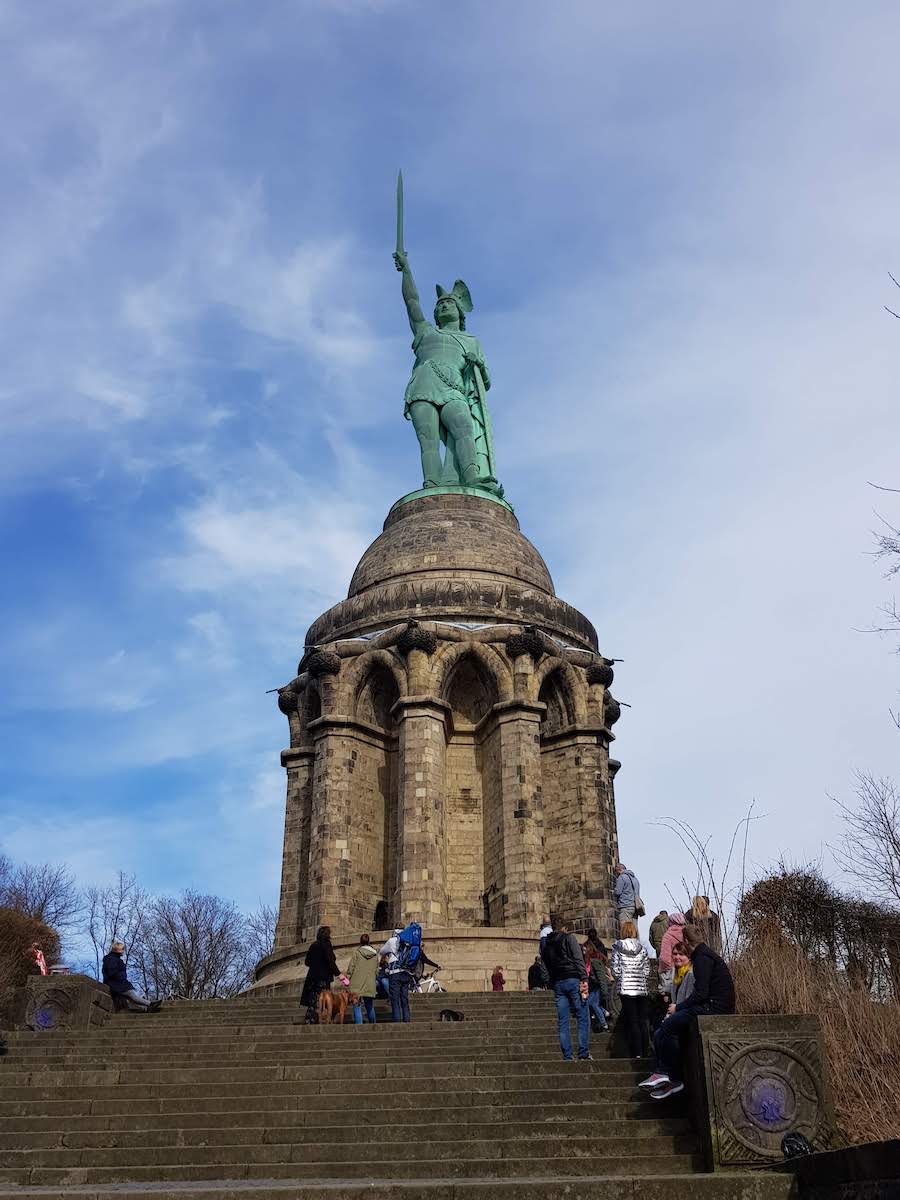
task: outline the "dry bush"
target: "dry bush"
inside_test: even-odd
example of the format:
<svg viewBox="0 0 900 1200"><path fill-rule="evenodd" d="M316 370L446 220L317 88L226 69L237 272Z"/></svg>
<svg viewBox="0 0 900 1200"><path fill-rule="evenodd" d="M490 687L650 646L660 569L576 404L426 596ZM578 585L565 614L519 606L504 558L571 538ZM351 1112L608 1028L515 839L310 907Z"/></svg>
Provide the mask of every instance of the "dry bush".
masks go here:
<svg viewBox="0 0 900 1200"><path fill-rule="evenodd" d="M0 908L0 994L8 988L24 986L28 975L35 969L28 951L34 941L42 947L47 963L56 961L59 951L59 938L44 922L8 908Z"/></svg>
<svg viewBox="0 0 900 1200"><path fill-rule="evenodd" d="M849 1144L900 1137L900 1106L896 1103L900 1090L900 1004L876 1000L863 986L851 986L846 975L826 959L812 960L797 944L786 937L776 922L760 922L731 965L736 987L739 1013L768 1015L811 1014L820 1017L839 1131Z"/></svg>

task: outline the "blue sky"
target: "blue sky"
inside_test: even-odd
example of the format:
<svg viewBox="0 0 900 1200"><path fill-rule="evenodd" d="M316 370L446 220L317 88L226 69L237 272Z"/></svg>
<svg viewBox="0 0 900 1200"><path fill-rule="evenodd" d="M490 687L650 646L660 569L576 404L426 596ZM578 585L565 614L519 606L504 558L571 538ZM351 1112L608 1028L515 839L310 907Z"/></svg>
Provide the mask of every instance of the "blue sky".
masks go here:
<svg viewBox="0 0 900 1200"><path fill-rule="evenodd" d="M0 514L5 569L0 612L3 849L14 858L66 860L84 881L105 882L121 865L153 889L208 888L249 907L277 896L286 722L265 692L292 677L309 622L345 593L353 567L393 501L419 483L415 438L401 417L410 341L391 259L395 169L405 168L408 251L423 292L464 276L476 302L470 324L489 356L499 471L525 531L544 553L560 594L594 620L605 654L623 659L615 690L630 705L617 728L619 830L623 858L640 873L648 906L659 907L688 867L676 843L652 821L678 812L722 843L753 798L766 818L754 828L752 860L819 857L836 830L829 794L848 796L854 769L896 773L900 740L887 714L900 686L890 643L862 632L891 591L870 555L875 506L900 524L898 497L873 492L866 480L900 486L897 386L900 327L880 306L897 302L886 271L900 269L898 11L891 3L770 6L360 2L239 4L138 0L92 6L61 1L0 7L0 237L3 241Z"/></svg>

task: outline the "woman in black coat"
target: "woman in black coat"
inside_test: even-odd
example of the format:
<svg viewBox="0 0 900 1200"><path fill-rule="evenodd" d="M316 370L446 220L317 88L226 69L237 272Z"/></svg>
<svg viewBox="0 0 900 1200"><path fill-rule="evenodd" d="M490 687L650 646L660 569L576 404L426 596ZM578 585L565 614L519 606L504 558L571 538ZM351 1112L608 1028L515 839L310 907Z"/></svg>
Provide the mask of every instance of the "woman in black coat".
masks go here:
<svg viewBox="0 0 900 1200"><path fill-rule="evenodd" d="M305 1023L313 1024L318 1022L318 998L321 991L330 987L334 978L340 973L337 965L331 940L331 931L329 926L323 926L318 929L316 938L306 953L305 964L308 969L300 1000L301 1006L306 1005Z"/></svg>

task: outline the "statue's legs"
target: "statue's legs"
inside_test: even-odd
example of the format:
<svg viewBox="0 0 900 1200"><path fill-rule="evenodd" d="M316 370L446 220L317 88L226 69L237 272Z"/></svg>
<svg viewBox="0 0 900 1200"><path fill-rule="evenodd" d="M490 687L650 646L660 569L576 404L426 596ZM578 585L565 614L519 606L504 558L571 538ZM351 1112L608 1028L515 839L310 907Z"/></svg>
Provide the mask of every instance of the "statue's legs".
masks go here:
<svg viewBox="0 0 900 1200"><path fill-rule="evenodd" d="M438 486L441 480L442 468L440 453L440 416L436 406L427 401L414 401L410 407L410 415L420 446L424 483L425 487Z"/></svg>
<svg viewBox="0 0 900 1200"><path fill-rule="evenodd" d="M440 418L453 440L455 456L460 482L464 484L472 484L478 481L479 475L474 435L473 418L468 404L463 398L449 400L441 409Z"/></svg>

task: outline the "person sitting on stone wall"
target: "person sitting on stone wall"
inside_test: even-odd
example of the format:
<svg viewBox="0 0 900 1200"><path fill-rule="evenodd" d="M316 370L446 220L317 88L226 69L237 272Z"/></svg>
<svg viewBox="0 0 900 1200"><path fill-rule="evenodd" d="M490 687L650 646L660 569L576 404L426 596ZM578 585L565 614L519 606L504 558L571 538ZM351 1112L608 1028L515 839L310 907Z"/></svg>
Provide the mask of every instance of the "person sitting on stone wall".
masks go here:
<svg viewBox="0 0 900 1200"><path fill-rule="evenodd" d="M658 953L659 991L665 994L671 995L671 981L673 969L672 952L675 945L681 942L686 921L684 914L677 912L671 912L668 917L668 925L662 939Z"/></svg>
<svg viewBox="0 0 900 1200"><path fill-rule="evenodd" d="M162 1006L160 1001L151 1001L138 991L128 979L126 967L122 957L125 949L124 943L116 941L111 944L110 950L104 957L102 964L102 979L112 995L115 1006L146 1012L158 1012Z"/></svg>
<svg viewBox="0 0 900 1200"><path fill-rule="evenodd" d="M658 1059L658 1070L638 1086L648 1091L652 1099L661 1100L680 1093L683 1089L683 1058L682 1039L688 1031L695 1016L731 1014L735 1012L735 991L730 971L726 963L704 943L702 928L690 924L685 926L682 939L685 951L690 958L693 977L693 990L685 997L670 1006L669 1014L657 1032L655 1042Z"/></svg>
<svg viewBox="0 0 900 1200"><path fill-rule="evenodd" d="M570 1015L575 1015L578 1029L578 1060L591 1060L589 1041L588 980L582 951L575 935L571 933L567 922L558 918L554 923L554 930L546 941L544 949L544 961L548 970L556 1001L560 1047L564 1060L571 1061L573 1057L570 1027Z"/></svg>
<svg viewBox="0 0 900 1200"><path fill-rule="evenodd" d="M527 982L529 991L544 990L550 990L550 979L546 966L538 954L528 971Z"/></svg>
<svg viewBox="0 0 900 1200"><path fill-rule="evenodd" d="M318 929L315 941L310 946L305 956L307 972L300 999L301 1007L306 1005L305 1024L318 1024L318 1001L320 992L331 987L334 978L340 974L331 940L331 930L329 926L323 926Z"/></svg>

